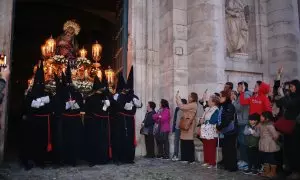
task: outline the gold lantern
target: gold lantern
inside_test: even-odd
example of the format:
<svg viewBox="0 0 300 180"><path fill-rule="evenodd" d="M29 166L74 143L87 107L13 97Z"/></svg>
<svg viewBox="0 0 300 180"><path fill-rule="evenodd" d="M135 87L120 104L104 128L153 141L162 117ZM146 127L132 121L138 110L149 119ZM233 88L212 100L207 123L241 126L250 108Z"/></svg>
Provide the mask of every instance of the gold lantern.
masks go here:
<svg viewBox="0 0 300 180"><path fill-rule="evenodd" d="M41 52L43 57L45 58L47 56L47 52L46 48L47 50L47 45L45 44L44 43L41 47Z"/></svg>
<svg viewBox="0 0 300 180"><path fill-rule="evenodd" d="M86 58L87 54L87 50L85 48L84 50L84 46L83 48L79 50L79 53L80 57L85 58Z"/></svg>
<svg viewBox="0 0 300 180"><path fill-rule="evenodd" d="M96 63L101 59L102 49L102 47L98 42L97 40L95 44L93 44L92 49L92 55L94 61L95 59Z"/></svg>
<svg viewBox="0 0 300 180"><path fill-rule="evenodd" d="M105 70L105 74L107 78L107 80L110 86L111 85L114 83L114 78L115 74L113 70L112 70L110 66L109 66L107 70Z"/></svg>
<svg viewBox="0 0 300 180"><path fill-rule="evenodd" d="M55 52L56 42L52 37L52 35L50 38L46 40L46 51L48 55L49 53L49 56L53 56Z"/></svg>

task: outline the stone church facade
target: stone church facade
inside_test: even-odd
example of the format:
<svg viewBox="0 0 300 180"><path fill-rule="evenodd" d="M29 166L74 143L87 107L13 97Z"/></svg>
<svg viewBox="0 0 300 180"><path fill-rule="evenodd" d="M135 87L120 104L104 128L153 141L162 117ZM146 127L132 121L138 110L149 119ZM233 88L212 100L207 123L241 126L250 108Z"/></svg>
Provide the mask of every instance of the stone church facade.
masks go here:
<svg viewBox="0 0 300 180"><path fill-rule="evenodd" d="M182 0L129 0L128 28L129 26L127 69L134 64L135 80L135 92L143 101L144 106L150 100L159 103L161 98L167 99L170 103L172 111L175 106L175 93L179 90L182 97L187 97L188 93L194 91L201 95L207 89L212 93L221 89L226 81L231 81L235 84L243 80L249 83L250 88L254 86L256 80L272 81L278 67L283 66L286 80L300 77L299 22L298 0ZM0 5L0 43L9 59L11 51L13 8L13 0L1 0ZM143 155L145 150L143 140L139 133L140 124L144 117L146 105L136 114L136 131L138 143L136 155ZM0 135L0 151L3 157L5 127L6 121L6 105L3 104ZM234 9L241 9L235 13Z"/></svg>

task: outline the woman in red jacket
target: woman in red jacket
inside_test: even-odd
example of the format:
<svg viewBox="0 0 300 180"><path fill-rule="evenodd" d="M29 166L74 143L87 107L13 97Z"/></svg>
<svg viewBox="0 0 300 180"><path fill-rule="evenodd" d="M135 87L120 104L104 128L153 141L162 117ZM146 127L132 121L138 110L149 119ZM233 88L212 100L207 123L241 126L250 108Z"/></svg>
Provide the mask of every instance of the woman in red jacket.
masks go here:
<svg viewBox="0 0 300 180"><path fill-rule="evenodd" d="M272 112L271 104L267 96L270 90L270 86L267 84L263 82L261 82L259 86L258 82L255 87L254 94L252 97L246 99L244 95L245 90L245 86L243 86L243 90L240 97L240 104L243 105L249 105L249 114L256 114L254 113L260 114L267 111Z"/></svg>

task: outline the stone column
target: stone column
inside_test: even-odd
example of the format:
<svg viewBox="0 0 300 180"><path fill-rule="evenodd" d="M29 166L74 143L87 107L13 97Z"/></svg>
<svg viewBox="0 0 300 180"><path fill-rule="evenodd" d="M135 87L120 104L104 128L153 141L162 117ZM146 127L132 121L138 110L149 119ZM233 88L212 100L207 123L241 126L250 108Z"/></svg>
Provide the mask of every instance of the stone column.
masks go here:
<svg viewBox="0 0 300 180"><path fill-rule="evenodd" d="M179 90L182 97L187 99L188 93L188 84L187 49L187 10L186 12L187 4L187 0L161 0L160 3L160 36L159 57L161 66L160 68L161 82L160 87L161 97L169 101L171 108L175 108L175 99L174 97L177 91Z"/></svg>
<svg viewBox="0 0 300 180"><path fill-rule="evenodd" d="M295 78L299 78L300 73L299 72L300 57L299 54L299 25L298 6L297 1L293 0L269 0L267 5L268 19L268 41L269 63L270 75L274 76L279 66L284 66L284 80L291 80Z"/></svg>
<svg viewBox="0 0 300 180"><path fill-rule="evenodd" d="M141 123L144 119L146 111L147 102L150 101L159 102L160 97L159 92L160 81L159 74L159 61L158 56L159 40L158 31L159 21L158 17L159 5L159 0L129 0L129 29L128 66L129 68L132 64L134 67L134 71L135 75L134 82L134 86L135 94L140 97L143 103L143 108L137 110L136 117L136 135L138 143L136 150L136 156L145 155L145 151L144 136L141 136L139 132Z"/></svg>
<svg viewBox="0 0 300 180"><path fill-rule="evenodd" d="M205 1L203 0L187 0L187 13L188 23L187 44L188 66L189 75L188 76L189 92L193 91L198 93L201 97L206 88L211 93L221 90L226 79L225 76L225 45L224 38L225 40L224 24L225 18L224 1L216 0Z"/></svg>
<svg viewBox="0 0 300 180"><path fill-rule="evenodd" d="M3 50L7 57L7 64L10 65L11 63L11 57L12 37L12 27L13 7L13 0L4 0L0 1L0 51L2 51ZM7 95L8 91L6 90L9 88L6 88L4 92L6 95L0 109L1 113L0 124L1 124L0 135L0 163L2 162L4 154L5 139L7 128L6 129L7 119ZM8 81L7 83L7 87L8 87L9 83Z"/></svg>

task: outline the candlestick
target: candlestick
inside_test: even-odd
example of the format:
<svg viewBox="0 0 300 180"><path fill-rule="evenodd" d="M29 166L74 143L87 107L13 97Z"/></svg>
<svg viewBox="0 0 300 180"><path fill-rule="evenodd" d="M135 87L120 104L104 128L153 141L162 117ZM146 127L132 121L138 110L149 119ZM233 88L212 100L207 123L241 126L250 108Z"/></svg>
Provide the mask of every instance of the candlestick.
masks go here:
<svg viewBox="0 0 300 180"><path fill-rule="evenodd" d="M4 65L6 65L6 55L4 55Z"/></svg>

